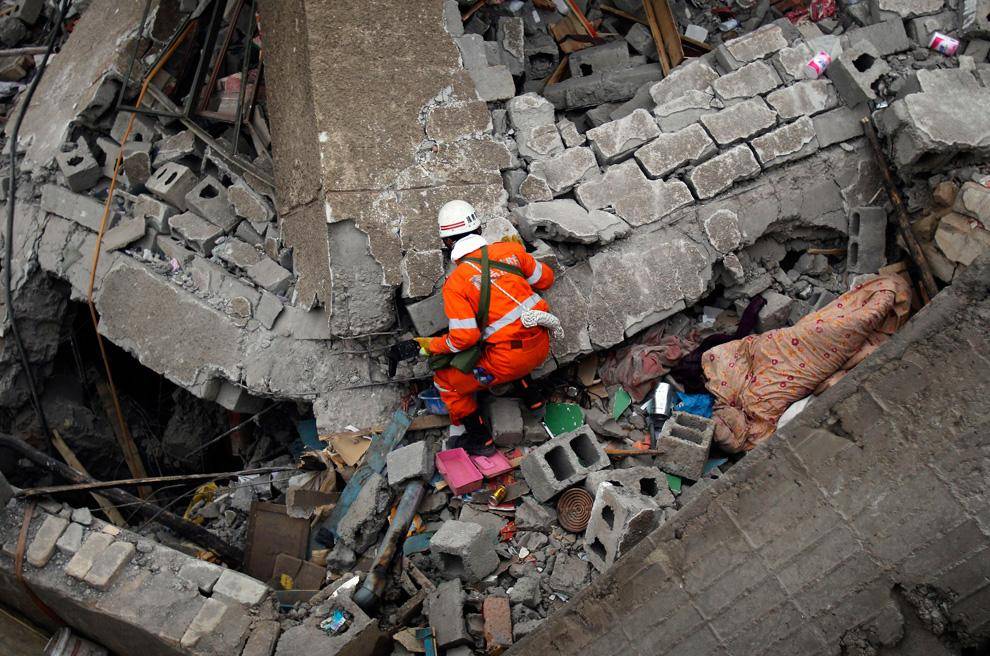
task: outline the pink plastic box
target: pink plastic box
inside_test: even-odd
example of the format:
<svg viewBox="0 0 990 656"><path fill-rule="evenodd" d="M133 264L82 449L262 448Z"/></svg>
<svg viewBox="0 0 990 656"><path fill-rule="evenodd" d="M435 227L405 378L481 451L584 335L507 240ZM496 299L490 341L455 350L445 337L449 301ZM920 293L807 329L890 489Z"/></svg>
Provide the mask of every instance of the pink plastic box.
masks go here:
<svg viewBox="0 0 990 656"><path fill-rule="evenodd" d="M436 456L436 467L454 494L459 495L474 492L482 487L483 475L472 462L471 458L464 449L458 448L439 452Z"/></svg>

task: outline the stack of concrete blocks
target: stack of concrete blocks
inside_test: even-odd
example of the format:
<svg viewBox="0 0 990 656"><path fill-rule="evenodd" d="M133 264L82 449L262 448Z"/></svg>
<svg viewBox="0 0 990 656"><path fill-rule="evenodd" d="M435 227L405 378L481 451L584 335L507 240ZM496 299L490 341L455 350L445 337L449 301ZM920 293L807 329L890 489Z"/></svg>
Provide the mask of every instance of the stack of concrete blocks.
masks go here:
<svg viewBox="0 0 990 656"><path fill-rule="evenodd" d="M652 499L626 487L616 486L608 482L601 482L597 489L589 523L585 532L584 545L588 560L600 571L605 571L625 552L658 526L664 513Z"/></svg>
<svg viewBox="0 0 990 656"><path fill-rule="evenodd" d="M577 430L557 436L529 452L524 458L521 465L521 471L535 498L542 502L546 502L558 493L582 481L591 473L610 466L609 458L593 431L586 425Z"/></svg>
<svg viewBox="0 0 990 656"><path fill-rule="evenodd" d="M883 207L856 207L851 209L849 216L848 233L849 239L847 249L847 271L858 274L875 273L886 264L886 241L887 213Z"/></svg>
<svg viewBox="0 0 990 656"><path fill-rule="evenodd" d="M657 441L657 448L664 454L658 457L658 466L666 472L691 480L697 480L701 478L714 434L714 423L712 419L684 412L674 411L664 424Z"/></svg>
<svg viewBox="0 0 990 656"><path fill-rule="evenodd" d="M251 611L269 598L270 590L265 584L243 574L196 559L94 518L88 509L59 508L59 503L42 503L58 514L37 510L29 528L24 570L25 579L47 604L58 608L62 616L76 618L72 626L116 653L134 653L135 649L157 653L179 651L204 656L241 652L251 630ZM0 568L11 570L25 505L13 501L0 521ZM25 613L37 610L25 595L13 595L6 601L16 606L23 599Z"/></svg>
<svg viewBox="0 0 990 656"><path fill-rule="evenodd" d="M477 582L489 575L498 568L499 559L484 528L477 523L452 520L447 520L430 540L430 551L442 577L446 579L462 578L471 582Z"/></svg>

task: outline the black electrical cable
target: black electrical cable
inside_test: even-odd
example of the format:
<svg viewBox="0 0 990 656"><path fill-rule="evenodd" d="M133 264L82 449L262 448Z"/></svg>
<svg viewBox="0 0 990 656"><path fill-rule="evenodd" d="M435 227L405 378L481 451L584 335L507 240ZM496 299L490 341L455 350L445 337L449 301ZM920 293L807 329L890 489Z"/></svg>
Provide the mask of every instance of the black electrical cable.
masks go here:
<svg viewBox="0 0 990 656"><path fill-rule="evenodd" d="M17 145L19 130L30 103L44 73L63 26L64 19L72 0L63 0L58 16L49 38L43 58L32 81L9 134L10 165L7 204L5 257L3 266L5 287L5 297L11 330L27 380L33 404L39 423L47 442L51 439L51 431L42 407L36 383L27 354L17 326L12 286L14 223L16 196Z"/></svg>

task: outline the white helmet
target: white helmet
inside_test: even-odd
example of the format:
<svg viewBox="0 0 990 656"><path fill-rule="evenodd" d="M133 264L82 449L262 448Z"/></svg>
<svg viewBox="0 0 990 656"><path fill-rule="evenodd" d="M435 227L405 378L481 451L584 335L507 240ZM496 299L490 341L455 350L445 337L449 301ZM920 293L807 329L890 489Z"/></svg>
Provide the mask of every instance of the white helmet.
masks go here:
<svg viewBox="0 0 990 656"><path fill-rule="evenodd" d="M438 214L439 234L441 238L451 237L475 231L482 225L474 208L470 203L462 200L454 200L448 202L441 207Z"/></svg>

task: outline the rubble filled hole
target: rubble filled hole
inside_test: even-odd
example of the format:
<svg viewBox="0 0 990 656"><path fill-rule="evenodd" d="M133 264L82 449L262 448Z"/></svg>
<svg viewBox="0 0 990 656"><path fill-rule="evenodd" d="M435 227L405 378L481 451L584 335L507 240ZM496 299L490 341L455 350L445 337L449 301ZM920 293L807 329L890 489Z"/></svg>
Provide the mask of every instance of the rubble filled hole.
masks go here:
<svg viewBox="0 0 990 656"><path fill-rule="evenodd" d="M652 478L642 478L639 482L639 487L641 494L651 497L656 496L659 492L659 487L656 480Z"/></svg>
<svg viewBox="0 0 990 656"><path fill-rule="evenodd" d="M464 562L462 558L454 554L445 553L441 553L440 558L441 568L446 572L453 577L463 577L466 573Z"/></svg>
<svg viewBox="0 0 990 656"><path fill-rule="evenodd" d="M602 516L603 520L609 528L610 530L614 528L614 512L610 506L604 505L602 511Z"/></svg>
<svg viewBox="0 0 990 656"><path fill-rule="evenodd" d="M211 185L206 185L200 190L199 194L200 198L206 199L210 199L217 198L219 194L219 190Z"/></svg>
<svg viewBox="0 0 990 656"><path fill-rule="evenodd" d="M562 446L557 446L550 450L545 457L547 464L549 465L556 480L561 481L565 480L575 474L575 470Z"/></svg>
<svg viewBox="0 0 990 656"><path fill-rule="evenodd" d="M679 416L678 421L679 425L699 431L703 431L707 425L704 419L689 413L683 413Z"/></svg>
<svg viewBox="0 0 990 656"><path fill-rule="evenodd" d="M571 440L570 445L577 457L579 462L582 467L589 467L598 462L599 456L597 451L587 435L581 434Z"/></svg>
<svg viewBox="0 0 990 656"><path fill-rule="evenodd" d="M601 559L604 560L606 557L606 550L604 546L598 538L596 537L589 547L592 552Z"/></svg>
<svg viewBox="0 0 990 656"><path fill-rule="evenodd" d="M593 70L592 65L588 64L581 64L580 67L583 76L589 76L593 74Z"/></svg>
<svg viewBox="0 0 990 656"><path fill-rule="evenodd" d="M852 212L850 215L849 230L850 234L857 234L860 229L860 212Z"/></svg>
<svg viewBox="0 0 990 656"><path fill-rule="evenodd" d="M700 434L693 430L680 426L673 426L670 431L670 436L697 444L702 444L702 438Z"/></svg>
<svg viewBox="0 0 990 656"><path fill-rule="evenodd" d="M83 162L84 158L76 154L67 161L68 165L73 167L77 166Z"/></svg>
<svg viewBox="0 0 990 656"><path fill-rule="evenodd" d="M853 60L853 66L860 72L866 72L874 65L875 61L874 57L867 53L862 53Z"/></svg>

